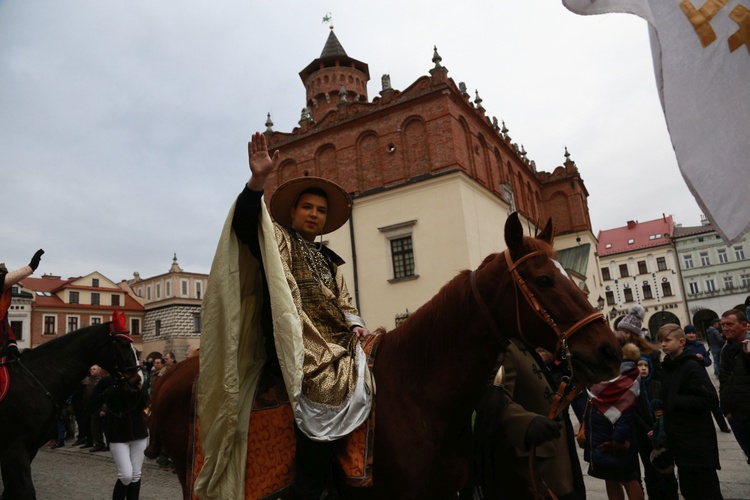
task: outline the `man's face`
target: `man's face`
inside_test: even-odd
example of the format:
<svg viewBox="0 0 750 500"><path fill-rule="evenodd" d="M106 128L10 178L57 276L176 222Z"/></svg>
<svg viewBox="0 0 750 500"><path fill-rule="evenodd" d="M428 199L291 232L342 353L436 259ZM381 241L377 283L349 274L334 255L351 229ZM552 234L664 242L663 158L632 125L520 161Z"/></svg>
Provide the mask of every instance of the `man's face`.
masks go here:
<svg viewBox="0 0 750 500"><path fill-rule="evenodd" d="M740 322L734 314L732 314L725 317L721 318L721 323L722 331L727 340L734 343L738 343L742 341L748 328L748 322Z"/></svg>
<svg viewBox="0 0 750 500"><path fill-rule="evenodd" d="M292 227L304 238L309 241L314 241L317 236L321 234L326 221L327 213L327 200L320 196L310 193L306 193L299 198L296 207L291 208Z"/></svg>
<svg viewBox="0 0 750 500"><path fill-rule="evenodd" d="M162 359L158 358L154 360L154 364L153 365L155 370L158 370L162 368L163 366L163 364Z"/></svg>
<svg viewBox="0 0 750 500"><path fill-rule="evenodd" d="M167 354L164 358L166 366L167 365L171 365L175 364L176 360L172 356L171 354Z"/></svg>
<svg viewBox="0 0 750 500"><path fill-rule="evenodd" d="M100 368L98 365L94 365L90 367L89 372L90 376L95 377L100 375Z"/></svg>
<svg viewBox="0 0 750 500"><path fill-rule="evenodd" d="M685 338L679 338L679 339L672 335L668 335L663 337L661 341L661 349L665 355L672 356L678 355L683 348L685 343Z"/></svg>

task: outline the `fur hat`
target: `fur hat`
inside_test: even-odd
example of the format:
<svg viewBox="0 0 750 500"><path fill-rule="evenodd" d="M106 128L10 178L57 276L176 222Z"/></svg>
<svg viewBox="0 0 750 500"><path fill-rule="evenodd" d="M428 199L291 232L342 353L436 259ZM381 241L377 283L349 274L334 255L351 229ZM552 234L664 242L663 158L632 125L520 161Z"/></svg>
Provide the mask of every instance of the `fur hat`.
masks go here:
<svg viewBox="0 0 750 500"><path fill-rule="evenodd" d="M628 314L618 323L617 329L632 333L636 335L641 335L642 325L642 321L645 316L645 310L641 305L637 304L631 307Z"/></svg>
<svg viewBox="0 0 750 500"><path fill-rule="evenodd" d="M694 325L689 324L684 327L684 333L687 334L692 333L696 333L697 335L697 330Z"/></svg>
<svg viewBox="0 0 750 500"><path fill-rule="evenodd" d="M637 362L641 356L640 350L635 344L631 343L626 343L622 348L623 360L629 360Z"/></svg>

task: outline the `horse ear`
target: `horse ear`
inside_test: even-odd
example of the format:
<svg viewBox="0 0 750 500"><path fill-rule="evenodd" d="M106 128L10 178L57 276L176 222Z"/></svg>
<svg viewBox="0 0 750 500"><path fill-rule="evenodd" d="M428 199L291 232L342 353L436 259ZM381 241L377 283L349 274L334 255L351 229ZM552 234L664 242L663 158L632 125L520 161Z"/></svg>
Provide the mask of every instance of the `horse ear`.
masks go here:
<svg viewBox="0 0 750 500"><path fill-rule="evenodd" d="M553 231L553 225L552 220L553 219L549 218L545 227L541 233L537 235L537 239L544 241L552 246L553 238L554 238Z"/></svg>
<svg viewBox="0 0 750 500"><path fill-rule="evenodd" d="M523 228L519 219L518 212L513 212L506 221L505 226L505 242L512 256L517 255L521 250L523 239Z"/></svg>

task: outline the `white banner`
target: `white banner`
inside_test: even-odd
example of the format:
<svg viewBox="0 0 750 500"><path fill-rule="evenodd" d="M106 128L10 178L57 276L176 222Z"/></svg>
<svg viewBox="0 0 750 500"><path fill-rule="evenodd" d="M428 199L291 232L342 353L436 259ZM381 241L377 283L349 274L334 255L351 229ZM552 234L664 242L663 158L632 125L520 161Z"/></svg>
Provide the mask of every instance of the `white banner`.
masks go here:
<svg viewBox="0 0 750 500"><path fill-rule="evenodd" d="M728 245L738 241L750 228L750 82L750 0L563 0L563 4L571 11L580 14L628 13L640 16L649 22L653 60L657 85L672 143L682 175L700 207Z"/></svg>

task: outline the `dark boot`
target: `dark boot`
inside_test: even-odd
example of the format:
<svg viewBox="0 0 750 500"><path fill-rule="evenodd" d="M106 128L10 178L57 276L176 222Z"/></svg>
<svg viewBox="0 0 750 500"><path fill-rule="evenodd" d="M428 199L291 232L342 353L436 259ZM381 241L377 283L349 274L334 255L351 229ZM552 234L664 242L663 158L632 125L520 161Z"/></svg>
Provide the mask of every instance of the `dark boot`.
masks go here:
<svg viewBox="0 0 750 500"><path fill-rule="evenodd" d="M112 500L126 500L126 496L128 492L129 487L123 483L118 479L114 487L112 498Z"/></svg>
<svg viewBox="0 0 750 500"><path fill-rule="evenodd" d="M136 482L131 482L128 486L127 495L126 500L139 500L139 495L141 482L140 480Z"/></svg>

